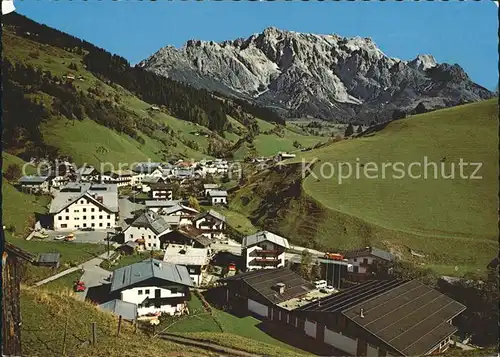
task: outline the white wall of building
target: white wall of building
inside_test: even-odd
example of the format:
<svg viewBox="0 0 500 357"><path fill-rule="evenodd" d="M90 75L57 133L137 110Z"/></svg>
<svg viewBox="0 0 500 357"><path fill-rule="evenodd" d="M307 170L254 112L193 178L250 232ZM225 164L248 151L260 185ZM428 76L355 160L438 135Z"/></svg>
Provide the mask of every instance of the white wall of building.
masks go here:
<svg viewBox="0 0 500 357"><path fill-rule="evenodd" d="M357 340L347 337L331 330L325 327L325 334L324 332L325 343L333 346L354 356L358 355L357 354Z"/></svg>
<svg viewBox="0 0 500 357"><path fill-rule="evenodd" d="M116 213L108 212L98 206L85 198L81 198L76 202L54 215L54 230L59 231L70 230L87 227L91 227L97 230L104 230L107 228L111 228L116 226Z"/></svg>
<svg viewBox="0 0 500 357"><path fill-rule="evenodd" d="M150 313L160 312L171 314L182 310L184 304L169 305L165 304L155 308L154 304L148 307L144 306L139 307L139 306L146 298L155 299L156 290L160 290L160 298L176 298L186 296L182 291L178 292L173 292L169 289L152 286L146 287L138 287L121 291L121 300L139 305L138 306L138 315L144 315Z"/></svg>
<svg viewBox="0 0 500 357"><path fill-rule="evenodd" d="M227 202L227 197L211 197L211 199L212 205L219 204L226 204Z"/></svg>
<svg viewBox="0 0 500 357"><path fill-rule="evenodd" d="M250 299L248 299L248 310L255 313L256 314L263 317L267 317L268 315L268 307L264 305Z"/></svg>
<svg viewBox="0 0 500 357"><path fill-rule="evenodd" d="M371 345L367 344L367 357L378 357L378 347L377 349L374 345L373 348Z"/></svg>
<svg viewBox="0 0 500 357"><path fill-rule="evenodd" d="M275 257L273 256L256 255L255 251L264 249L256 245L251 247L250 247L245 250L246 268L247 270L266 269L271 269L283 267L285 266L285 253L284 251L277 256L279 261L277 265L262 265L265 263L260 263L255 261L256 257L262 258L267 257L268 259L272 259ZM283 248L278 246L273 243L269 242L265 242L260 244L262 245L265 244L265 250L278 250Z"/></svg>
<svg viewBox="0 0 500 357"><path fill-rule="evenodd" d="M353 273L354 271L355 273L355 269L354 267L358 267L358 273L362 273L363 274L367 272L368 268L369 267L364 266L360 266L364 261L365 258L367 262L367 264L371 265L377 259L371 256L366 256L364 257L349 258L348 263L353 265Z"/></svg>
<svg viewBox="0 0 500 357"><path fill-rule="evenodd" d="M317 326L316 322L312 321L310 321L306 319L305 324L305 334L311 337L316 338L316 332Z"/></svg>
<svg viewBox="0 0 500 357"><path fill-rule="evenodd" d="M161 248L160 239L159 239L162 235L167 233L172 230L167 230L160 235L156 235L150 228L129 226L124 232L125 241L132 240L140 239L144 239L145 243L145 250L160 250Z"/></svg>

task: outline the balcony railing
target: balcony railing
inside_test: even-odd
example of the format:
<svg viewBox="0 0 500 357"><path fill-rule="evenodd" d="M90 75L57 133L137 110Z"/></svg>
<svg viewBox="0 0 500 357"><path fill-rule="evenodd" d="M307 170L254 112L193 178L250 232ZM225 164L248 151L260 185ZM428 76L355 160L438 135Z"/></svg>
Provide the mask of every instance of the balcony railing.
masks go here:
<svg viewBox="0 0 500 357"><path fill-rule="evenodd" d="M255 253L259 255L278 255L280 252L277 250L255 250Z"/></svg>

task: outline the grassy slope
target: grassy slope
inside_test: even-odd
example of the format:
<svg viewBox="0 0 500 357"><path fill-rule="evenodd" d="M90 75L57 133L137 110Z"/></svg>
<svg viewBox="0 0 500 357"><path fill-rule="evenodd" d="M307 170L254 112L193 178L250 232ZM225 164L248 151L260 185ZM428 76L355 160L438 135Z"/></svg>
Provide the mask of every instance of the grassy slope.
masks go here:
<svg viewBox="0 0 500 357"><path fill-rule="evenodd" d="M76 356L84 356L97 355L110 357L143 356L186 356L190 357L207 355L204 351L189 347L177 345L166 341L157 339L153 344L143 332L134 333L130 323L123 323L120 336L116 337L117 319L109 313L100 311L93 304L78 301L71 297L64 294L53 294L40 289L28 289L24 288L21 295L22 327L22 337L23 355L30 356L60 356L62 351L64 328L67 318L69 322L66 349L67 355ZM97 322L97 346L93 347L82 343L90 339L90 327L92 322Z"/></svg>
<svg viewBox="0 0 500 357"><path fill-rule="evenodd" d="M321 161L313 170L317 175L321 162L354 162L359 157L360 163L375 162L421 162L424 156L439 163L444 156L447 163L456 162L460 157L469 162L483 162L482 180L426 180L358 179L347 180L340 186L335 178L316 180L309 176L300 187L300 164L291 166L286 173L269 171L251 179L252 184L239 190L231 202L231 209L249 215L257 224L277 230L300 242L313 241L322 248L338 249L358 247L370 244L390 249L408 259L413 259L442 273L460 275L468 271L483 270L498 247L496 206L497 178L497 157L493 148L497 147L495 116L497 112L495 100L434 112L395 122L373 136L336 143L298 156L294 161L299 163L303 157L309 160L318 157ZM410 248L428 256L423 259L413 258L409 253Z"/></svg>
<svg viewBox="0 0 500 357"><path fill-rule="evenodd" d="M136 113L141 116L148 115L160 122L164 123L176 131L176 136L173 140L174 144L166 148L159 141L149 138L143 134L146 144L142 145L128 136L113 131L90 120L72 122L63 118L54 117L42 126L41 130L45 141L60 149L63 153L72 156L77 164L89 163L96 165L98 162L94 155L97 147L102 146L109 152L101 155L101 160L116 163L126 158L125 162L132 162L150 158L154 160L160 159L160 150L167 149L171 156L182 155L191 158L203 158L205 154L187 147L182 141L187 140L193 140L198 143L200 150L208 148L208 138L189 134L194 130L210 131L206 128L174 118L163 113L154 113L150 114L145 110L152 106L146 103L119 86L106 84L84 69L82 62L82 56L16 36L8 31L4 31L2 40L5 50L4 55L13 62L29 64L50 71L55 75L60 76L70 73L84 77L84 81L75 80L74 84L78 89L86 91L97 83L103 92L102 97L116 101L127 109ZM44 101L50 107L51 98L38 92L38 97ZM67 69L70 63L78 64L78 71ZM35 51L39 52L37 59L29 55Z"/></svg>

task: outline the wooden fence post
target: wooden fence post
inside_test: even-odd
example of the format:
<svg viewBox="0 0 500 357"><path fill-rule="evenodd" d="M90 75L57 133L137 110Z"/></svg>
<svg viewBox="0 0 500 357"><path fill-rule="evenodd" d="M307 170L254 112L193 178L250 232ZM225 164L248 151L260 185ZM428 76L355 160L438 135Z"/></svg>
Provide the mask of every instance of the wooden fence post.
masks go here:
<svg viewBox="0 0 500 357"><path fill-rule="evenodd" d="M96 331L96 323L94 322L91 324L92 328L92 345L95 346L97 342Z"/></svg>
<svg viewBox="0 0 500 357"><path fill-rule="evenodd" d="M117 332L117 336L119 336L121 328L122 320L122 315L119 315L119 318Z"/></svg>

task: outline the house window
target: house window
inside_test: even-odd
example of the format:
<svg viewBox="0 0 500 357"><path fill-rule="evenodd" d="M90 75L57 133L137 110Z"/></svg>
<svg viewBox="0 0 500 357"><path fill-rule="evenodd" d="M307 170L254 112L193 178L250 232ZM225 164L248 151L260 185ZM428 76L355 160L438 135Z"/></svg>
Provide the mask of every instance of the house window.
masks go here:
<svg viewBox="0 0 500 357"><path fill-rule="evenodd" d="M62 220L62 216L59 216L58 219L61 220Z"/></svg>
<svg viewBox="0 0 500 357"><path fill-rule="evenodd" d="M160 302L155 302L154 307L157 308L161 308L161 306Z"/></svg>
<svg viewBox="0 0 500 357"><path fill-rule="evenodd" d="M151 235L148 235L148 239L151 239Z"/></svg>
<svg viewBox="0 0 500 357"><path fill-rule="evenodd" d="M107 215L107 219L110 219L112 217L109 215Z"/></svg>
<svg viewBox="0 0 500 357"><path fill-rule="evenodd" d="M87 225L86 223L83 223L83 226L84 228L88 226Z"/></svg>
<svg viewBox="0 0 500 357"><path fill-rule="evenodd" d="M364 264L368 264L368 259L366 258L364 258L363 261Z"/></svg>
<svg viewBox="0 0 500 357"><path fill-rule="evenodd" d="M86 208L84 208L83 207L82 212L86 212Z"/></svg>
<svg viewBox="0 0 500 357"><path fill-rule="evenodd" d="M91 208L91 212L94 212L96 210L93 208Z"/></svg>
<svg viewBox="0 0 500 357"><path fill-rule="evenodd" d="M87 218L87 216L83 216L83 218L81 219L86 220Z"/></svg>
<svg viewBox="0 0 500 357"><path fill-rule="evenodd" d="M148 243L148 247L151 247L151 243Z"/></svg>
<svg viewBox="0 0 500 357"><path fill-rule="evenodd" d="M155 243L153 243L153 247L155 247L156 249L157 244Z"/></svg>
<svg viewBox="0 0 500 357"><path fill-rule="evenodd" d="M61 228L67 228L67 224L61 224Z"/></svg>
<svg viewBox="0 0 500 357"><path fill-rule="evenodd" d="M357 258L354 258L354 262L357 262Z"/></svg>
<svg viewBox="0 0 500 357"><path fill-rule="evenodd" d="M81 199L80 204L84 204L85 202L86 201L82 200Z"/></svg>
<svg viewBox="0 0 500 357"><path fill-rule="evenodd" d="M74 220L79 220L79 217L74 217Z"/></svg>
<svg viewBox="0 0 500 357"><path fill-rule="evenodd" d="M138 291L138 295L142 295L143 294L143 290L141 289L139 290Z"/></svg>
<svg viewBox="0 0 500 357"><path fill-rule="evenodd" d="M353 269L354 273L358 273L359 271L359 267L358 266L354 266Z"/></svg>
<svg viewBox="0 0 500 357"><path fill-rule="evenodd" d="M79 213L79 210L74 210L74 213Z"/></svg>
<svg viewBox="0 0 500 357"><path fill-rule="evenodd" d="M130 238L133 239L133 234L130 234Z"/></svg>
<svg viewBox="0 0 500 357"><path fill-rule="evenodd" d="M102 219L102 215L99 215L99 219Z"/></svg>
<svg viewBox="0 0 500 357"><path fill-rule="evenodd" d="M99 208L99 212L102 212L102 208Z"/></svg>
<svg viewBox="0 0 500 357"><path fill-rule="evenodd" d="M69 209L66 209L65 212L69 213Z"/></svg>
<svg viewBox="0 0 500 357"><path fill-rule="evenodd" d="M67 216L66 215L65 220L69 220L69 216Z"/></svg>
<svg viewBox="0 0 500 357"><path fill-rule="evenodd" d="M95 224L93 223L91 223L91 227L95 227Z"/></svg>
<svg viewBox="0 0 500 357"><path fill-rule="evenodd" d="M110 227L111 225L109 221L107 224L107 227Z"/></svg>
<svg viewBox="0 0 500 357"><path fill-rule="evenodd" d="M102 227L104 225L101 223L99 223L99 227Z"/></svg>
<svg viewBox="0 0 500 357"><path fill-rule="evenodd" d="M150 290L148 289L146 289L145 292L145 294L149 295L150 294Z"/></svg>
<svg viewBox="0 0 500 357"><path fill-rule="evenodd" d="M94 220L95 218L95 216L91 216L91 219Z"/></svg>

